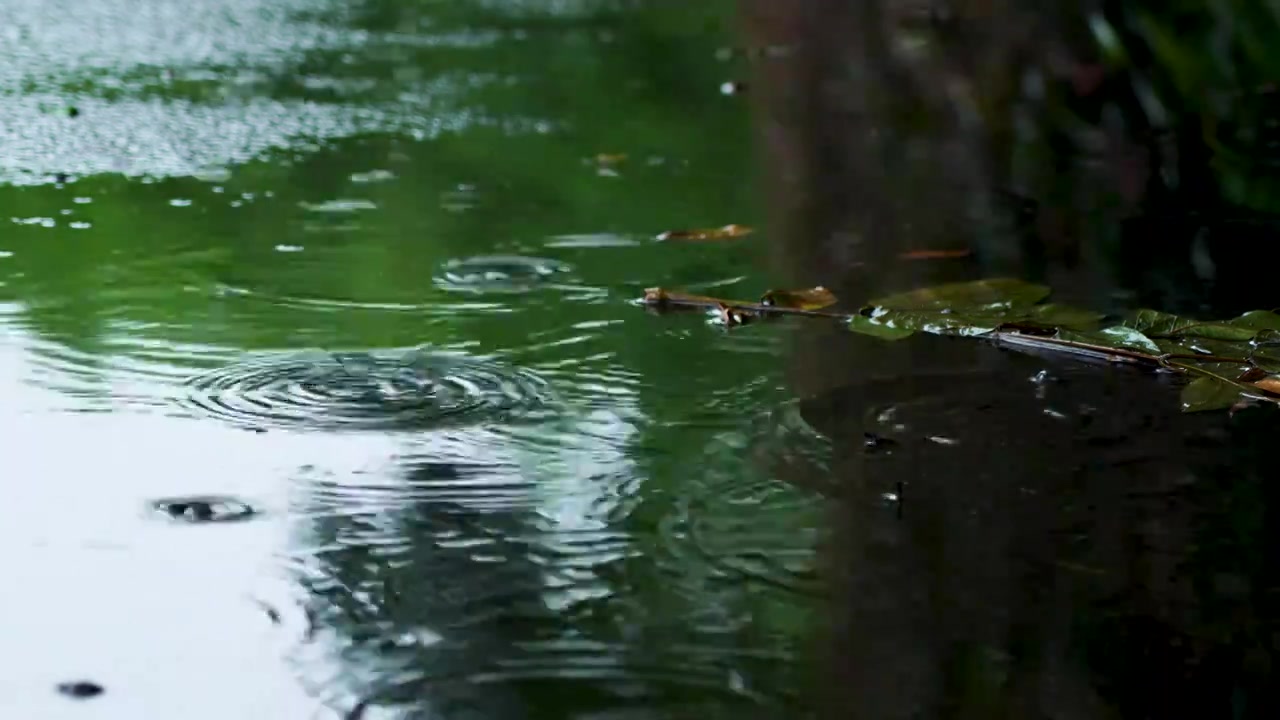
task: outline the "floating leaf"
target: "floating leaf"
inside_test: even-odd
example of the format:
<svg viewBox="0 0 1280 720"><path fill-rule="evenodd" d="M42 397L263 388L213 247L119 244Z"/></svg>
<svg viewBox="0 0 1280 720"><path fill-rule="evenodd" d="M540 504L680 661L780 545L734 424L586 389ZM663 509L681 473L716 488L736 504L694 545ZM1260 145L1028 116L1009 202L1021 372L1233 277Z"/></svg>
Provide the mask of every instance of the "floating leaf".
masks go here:
<svg viewBox="0 0 1280 720"><path fill-rule="evenodd" d="M720 323L727 327L735 327L747 324L760 317L759 314L748 309L729 304L719 303L716 307L717 312Z"/></svg>
<svg viewBox="0 0 1280 720"><path fill-rule="evenodd" d="M852 331L886 340L900 340L915 334L915 329L880 323L869 317L861 315L855 315L849 319L849 327Z"/></svg>
<svg viewBox="0 0 1280 720"><path fill-rule="evenodd" d="M1033 306L1016 321L1051 328L1085 331L1096 329L1104 316L1100 313L1058 304L1045 304Z"/></svg>
<svg viewBox="0 0 1280 720"><path fill-rule="evenodd" d="M1084 332L1070 331L1061 331L1055 336L1059 339L1084 344L1146 354L1155 357L1163 354L1161 348L1149 338L1135 329L1120 326L1104 328L1100 330Z"/></svg>
<svg viewBox="0 0 1280 720"><path fill-rule="evenodd" d="M1123 326L1137 330L1150 338L1161 337L1196 337L1239 342L1249 340L1256 334L1256 330L1242 325L1219 322L1206 322L1148 309L1137 311L1123 322Z"/></svg>
<svg viewBox="0 0 1280 720"><path fill-rule="evenodd" d="M1239 376L1235 378L1237 382L1244 382L1253 383L1268 377L1268 372L1258 367L1249 367L1242 372Z"/></svg>
<svg viewBox="0 0 1280 720"><path fill-rule="evenodd" d="M1280 378L1274 375L1270 375L1260 379L1252 381L1252 384L1260 389L1273 394L1280 394Z"/></svg>
<svg viewBox="0 0 1280 720"><path fill-rule="evenodd" d="M770 290L761 297L760 304L768 306L783 307L804 310L814 310L828 307L836 303L837 299L829 290L821 286L807 289L786 291Z"/></svg>
<svg viewBox="0 0 1280 720"><path fill-rule="evenodd" d="M714 308L721 305L749 304L747 303L737 303L713 297L670 291L657 287L645 289L641 302L645 305L662 308L675 308L698 309Z"/></svg>
<svg viewBox="0 0 1280 720"><path fill-rule="evenodd" d="M1202 376L1195 379L1183 388L1181 395L1181 404L1183 412L1196 412L1225 409L1234 405L1240 398L1240 390L1236 385L1216 377Z"/></svg>
<svg viewBox="0 0 1280 720"><path fill-rule="evenodd" d="M749 234L753 231L750 227L734 224L730 224L719 228L667 231L656 236L657 241L685 241L689 242L726 240L739 238Z"/></svg>
<svg viewBox="0 0 1280 720"><path fill-rule="evenodd" d="M1280 331L1280 314L1271 311L1261 310L1254 310L1245 313L1238 317L1228 321L1228 324L1235 325L1260 331L1266 330L1273 331Z"/></svg>
<svg viewBox="0 0 1280 720"><path fill-rule="evenodd" d="M1048 287L1014 279L998 278L992 279L950 284L914 290L890 296L873 301L871 305L894 310L945 310L1009 308L1034 305L1047 297L1051 291Z"/></svg>
<svg viewBox="0 0 1280 720"><path fill-rule="evenodd" d="M937 311L905 311L874 308L867 317L876 323L905 330L952 336L977 336L992 332L1009 319L1006 314L978 311L970 313Z"/></svg>
<svg viewBox="0 0 1280 720"><path fill-rule="evenodd" d="M969 257L973 252L969 249L925 249L908 251L900 254L898 259L909 260L926 260L949 259L958 259Z"/></svg>

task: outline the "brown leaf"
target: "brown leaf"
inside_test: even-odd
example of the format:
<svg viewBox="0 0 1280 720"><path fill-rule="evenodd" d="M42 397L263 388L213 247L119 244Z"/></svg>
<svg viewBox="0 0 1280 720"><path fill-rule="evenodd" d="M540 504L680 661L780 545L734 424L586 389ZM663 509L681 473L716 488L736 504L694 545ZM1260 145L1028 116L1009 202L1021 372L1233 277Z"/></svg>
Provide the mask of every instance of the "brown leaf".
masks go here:
<svg viewBox="0 0 1280 720"><path fill-rule="evenodd" d="M656 236L657 241L686 241L690 242L727 240L739 238L749 234L753 231L750 227L734 224L730 224L719 228L667 231Z"/></svg>
<svg viewBox="0 0 1280 720"><path fill-rule="evenodd" d="M925 249L908 251L900 254L898 259L908 260L958 259L968 257L973 253L970 249Z"/></svg>
<svg viewBox="0 0 1280 720"><path fill-rule="evenodd" d="M629 156L625 153L616 153L612 154L608 153L599 153L594 158L596 163L600 165L615 165L625 161Z"/></svg>
<svg viewBox="0 0 1280 720"><path fill-rule="evenodd" d="M717 306L722 324L728 327L734 327L744 325L759 317L754 313L749 311L729 304L719 303Z"/></svg>
<svg viewBox="0 0 1280 720"><path fill-rule="evenodd" d="M1264 369L1257 367L1249 367L1240 374L1236 379L1239 382L1247 382L1251 383L1267 377L1269 373Z"/></svg>
<svg viewBox="0 0 1280 720"><path fill-rule="evenodd" d="M645 305L660 307L683 307L691 309L701 309L714 308L720 306L732 306L747 305L751 303L739 302L707 296L668 291L659 287L645 289L642 301Z"/></svg>
<svg viewBox="0 0 1280 720"><path fill-rule="evenodd" d="M1260 389L1275 394L1280 394L1280 377L1274 376L1270 376L1259 380L1253 381L1251 384Z"/></svg>
<svg viewBox="0 0 1280 720"><path fill-rule="evenodd" d="M760 304L768 306L782 307L803 310L816 310L831 306L837 302L837 298L827 288L820 286L798 290L769 290L761 297Z"/></svg>

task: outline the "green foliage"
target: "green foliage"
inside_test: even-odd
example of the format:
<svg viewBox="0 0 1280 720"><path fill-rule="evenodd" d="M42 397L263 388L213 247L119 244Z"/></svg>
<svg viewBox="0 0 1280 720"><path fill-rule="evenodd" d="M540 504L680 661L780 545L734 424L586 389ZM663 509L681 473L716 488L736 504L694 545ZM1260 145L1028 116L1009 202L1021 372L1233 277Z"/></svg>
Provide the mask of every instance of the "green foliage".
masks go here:
<svg viewBox="0 0 1280 720"><path fill-rule="evenodd" d="M989 279L914 290L874 300L848 321L851 330L883 339L899 341L917 332L1008 340L1015 347L1068 352L1147 365L1192 376L1182 394L1182 408L1189 412L1221 409L1249 399L1280 403L1280 369L1280 314L1258 309L1226 321L1205 321L1147 309L1136 310L1117 325L1098 327L1103 317L1091 311L1040 302L1049 296L1049 288L1013 279Z"/></svg>

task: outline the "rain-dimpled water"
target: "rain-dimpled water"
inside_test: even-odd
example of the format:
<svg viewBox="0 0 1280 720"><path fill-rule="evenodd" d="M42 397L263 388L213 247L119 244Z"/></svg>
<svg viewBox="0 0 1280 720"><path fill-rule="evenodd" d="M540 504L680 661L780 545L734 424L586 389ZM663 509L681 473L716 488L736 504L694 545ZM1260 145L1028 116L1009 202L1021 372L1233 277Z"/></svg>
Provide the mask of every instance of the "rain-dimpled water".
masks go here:
<svg viewBox="0 0 1280 720"><path fill-rule="evenodd" d="M1204 166L1229 179L1249 124L1210 122L1234 95L1163 125L1128 122L1187 84L1132 74L1123 54L1073 56L1063 48L1112 38L1104 17L1077 7L1078 38L1045 24L988 25L988 3L856 3L755 0L6 0L0 3L0 365L0 719L250 720L1065 717L1272 717L1276 591L1269 463L1276 418L1246 401L1214 414L1182 415L1170 374L997 347L978 338L854 336L841 320L872 297L999 273L1052 285L1054 298L1105 312L1142 305L1201 318L1275 306L1271 283L1227 280L1243 268L1270 273L1262 242L1211 243L1269 226L1265 211L1214 221L1230 202L1266 203L1265 161L1224 186L1222 205L1194 206L1170 187L1197 188L1193 153L1161 165L1159 140L1135 150L1120 139L1168 130L1215 143ZM651 288L740 301L835 295L838 305L797 317L734 315L713 300L688 313L640 303ZM1127 28L1176 71L1204 66L1168 60L1196 23L1164 35L1156 12ZM960 28L956 44L931 40L940 28ZM1242 18L1222 31L1271 27ZM1095 95L1133 92L1127 104Z"/></svg>

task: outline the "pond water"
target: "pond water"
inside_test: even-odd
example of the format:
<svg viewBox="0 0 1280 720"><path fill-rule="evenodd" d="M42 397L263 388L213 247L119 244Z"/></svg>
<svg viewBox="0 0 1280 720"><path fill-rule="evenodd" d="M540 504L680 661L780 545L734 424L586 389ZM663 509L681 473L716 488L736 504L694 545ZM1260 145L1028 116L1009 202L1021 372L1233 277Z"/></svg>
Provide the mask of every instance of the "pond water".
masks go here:
<svg viewBox="0 0 1280 720"><path fill-rule="evenodd" d="M760 242L657 242L662 231L738 224L765 229L775 208L761 202L749 99L720 90L745 72L716 51L737 44L734 2L272 0L51 2L12 0L0 16L0 442L7 500L0 507L0 542L8 568L0 613L2 718L516 718L793 717L819 713L834 686L839 717L1019 716L1016 708L1058 706L1062 717L1147 716L1140 698L1180 672L1194 679L1213 718L1223 698L1257 714L1274 652L1275 587L1262 540L1274 531L1260 469L1273 419L1182 419L1169 386L1151 378L921 338L906 352L819 323L765 322L728 333L705 315L654 316L633 303L651 285L745 299L786 283L802 262L769 265ZM865 432L895 436L890 452L866 452ZM906 282L899 270L883 269L876 283Z"/></svg>
<svg viewBox="0 0 1280 720"><path fill-rule="evenodd" d="M794 702L808 596L801 592L813 525L810 498L761 476L746 448L772 448L802 430L780 376L781 325L744 337L720 333L702 317L655 318L630 304L646 286L668 283L752 296L768 286L743 247L658 244L653 236L667 229L758 222L751 195L748 121L741 104L718 94L729 7L625 7L617 3L435 3L226 0L214 3L9 3L0 44L0 146L0 408L7 496L0 518L7 573L0 633L6 640L0 707L3 717L204 718L342 717L363 701L365 717L598 717L646 708L721 716ZM82 680L100 684L102 695L77 701L57 693L57 684ZM742 514L770 505L758 524Z"/></svg>

